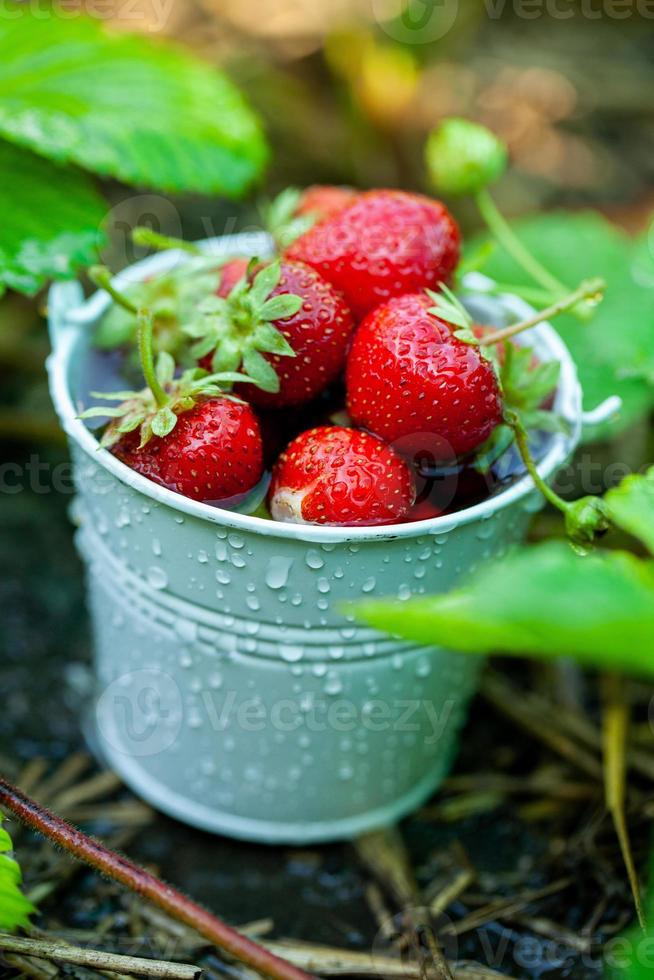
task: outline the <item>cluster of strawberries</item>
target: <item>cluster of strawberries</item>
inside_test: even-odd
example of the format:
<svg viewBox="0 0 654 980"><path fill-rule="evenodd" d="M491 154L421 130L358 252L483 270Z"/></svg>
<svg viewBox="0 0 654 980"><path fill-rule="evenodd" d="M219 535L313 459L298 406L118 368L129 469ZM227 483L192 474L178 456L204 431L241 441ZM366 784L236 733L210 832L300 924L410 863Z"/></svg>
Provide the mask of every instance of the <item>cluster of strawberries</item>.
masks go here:
<svg viewBox="0 0 654 980"><path fill-rule="evenodd" d="M455 222L443 203L418 195L388 189L357 193L351 189L316 187L286 198L286 222L276 222L280 256L266 263L237 256L226 261L208 295L186 297L184 310L173 309L178 336L185 338L188 367L181 373L164 340L172 311L142 308L135 298L124 303L138 318L141 362L148 386L142 391L122 392L118 408L92 408L88 414L111 416L102 441L120 460L152 480L192 499L217 503L238 499L262 482L269 452L266 433L278 409L293 410L299 433L274 460L267 500L270 514L275 520L334 525L379 525L415 519L416 478L414 460L428 442L431 457L446 465L476 453L502 422L504 405L496 358L490 357L447 287L459 261L460 236ZM305 427L318 398L344 378L346 410L337 416L342 423Z"/></svg>

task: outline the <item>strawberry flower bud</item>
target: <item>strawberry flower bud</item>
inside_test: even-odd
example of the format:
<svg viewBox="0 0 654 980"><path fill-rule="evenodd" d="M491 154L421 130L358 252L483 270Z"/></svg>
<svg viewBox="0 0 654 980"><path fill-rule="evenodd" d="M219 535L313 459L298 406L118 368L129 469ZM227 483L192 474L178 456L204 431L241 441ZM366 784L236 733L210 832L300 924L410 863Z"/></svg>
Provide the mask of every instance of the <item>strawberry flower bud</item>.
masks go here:
<svg viewBox="0 0 654 980"><path fill-rule="evenodd" d="M506 169L508 156L506 146L488 129L474 122L460 118L449 118L433 130L428 139L425 152L430 182L438 193L455 195L476 194L499 178Z"/></svg>
<svg viewBox="0 0 654 980"><path fill-rule="evenodd" d="M611 524L607 505L601 497L586 496L568 505L565 516L566 533L574 549L581 554L586 554L591 548L596 538L606 532Z"/></svg>

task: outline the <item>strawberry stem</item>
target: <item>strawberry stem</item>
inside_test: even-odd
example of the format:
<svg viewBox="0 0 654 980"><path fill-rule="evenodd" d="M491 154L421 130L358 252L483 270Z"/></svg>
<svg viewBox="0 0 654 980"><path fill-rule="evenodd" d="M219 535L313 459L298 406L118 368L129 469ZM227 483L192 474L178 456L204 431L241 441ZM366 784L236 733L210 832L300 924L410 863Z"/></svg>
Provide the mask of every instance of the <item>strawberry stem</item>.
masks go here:
<svg viewBox="0 0 654 980"><path fill-rule="evenodd" d="M10 811L27 826L43 835L66 851L112 880L117 882L156 905L175 920L193 928L212 944L225 951L236 960L271 980L313 980L310 975L241 934L175 889L127 858L112 851L27 796L0 775L0 805Z"/></svg>
<svg viewBox="0 0 654 980"><path fill-rule="evenodd" d="M555 296L561 296L567 292L567 287L560 282L541 264L525 246L517 236L497 207L493 199L487 189L483 189L474 196L481 215L490 231L499 243L530 276L545 289Z"/></svg>
<svg viewBox="0 0 654 980"><path fill-rule="evenodd" d="M571 505L557 494L540 475L530 449L527 431L516 413L511 410L505 410L505 423L512 429L519 452L524 465L535 484L547 501L564 514L568 512Z"/></svg>
<svg viewBox="0 0 654 980"><path fill-rule="evenodd" d="M155 370L152 337L153 333L153 323L151 314L144 310L139 310L137 314L137 332L140 363L145 380L153 395L158 406L163 407L169 403L168 395L158 380Z"/></svg>
<svg viewBox="0 0 654 980"><path fill-rule="evenodd" d="M566 501L553 490L540 475L530 450L527 431L516 412L506 408L504 415L505 424L511 428L522 460L535 485L547 501L564 515L566 534L573 548L580 554L587 554L592 547L597 536L606 532L611 527L611 517L604 500L596 496L586 496L571 502Z"/></svg>
<svg viewBox="0 0 654 980"><path fill-rule="evenodd" d="M605 282L600 278L596 278L582 282L577 289L568 295L558 300L550 306L527 319L498 330L489 333L478 340L481 347L502 342L517 335L534 326L576 306L580 302L585 300L596 304L601 300L605 287Z"/></svg>
<svg viewBox="0 0 654 980"><path fill-rule="evenodd" d="M121 293L113 286L111 273L106 266L97 265L92 267L88 271L88 275L91 280L98 288L102 289L110 295L114 302L129 312L135 315L138 313L138 309L126 296Z"/></svg>
<svg viewBox="0 0 654 980"><path fill-rule="evenodd" d="M186 252L195 256L206 256L206 252L193 243L177 238L160 234L145 226L137 226L132 232L132 239L136 245L144 247L150 247L158 251L175 250L181 250Z"/></svg>

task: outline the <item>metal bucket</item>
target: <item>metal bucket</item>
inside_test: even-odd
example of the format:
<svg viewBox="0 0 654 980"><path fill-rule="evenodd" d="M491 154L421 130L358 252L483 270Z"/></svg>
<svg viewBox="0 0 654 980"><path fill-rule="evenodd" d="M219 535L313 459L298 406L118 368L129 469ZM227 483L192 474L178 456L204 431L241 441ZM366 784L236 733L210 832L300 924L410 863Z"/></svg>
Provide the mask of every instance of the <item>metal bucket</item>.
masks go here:
<svg viewBox="0 0 654 980"><path fill-rule="evenodd" d="M522 537L540 498L527 478L480 504L453 515L393 527L340 529L275 523L193 502L148 481L99 448L93 435L78 418L81 370L95 323L109 305L100 293L85 301L77 283L54 285L49 300L52 347L49 367L52 398L70 441L76 471L78 543L86 564L95 641L97 738L103 757L137 793L163 811L203 829L257 841L300 843L346 838L395 821L422 803L447 774L478 674L479 661L441 649L418 648L356 625L341 611L343 600L446 592L483 561L497 560ZM555 408L571 423L570 435L556 435L539 469L547 479L564 463L579 440L582 398L571 356L551 326L541 324L529 336L540 357L560 360L563 371ZM508 312L525 316L531 311L520 300L505 298L476 300L486 321L502 322ZM115 279L118 286L167 269L180 257L168 252L135 265ZM266 239L234 237L210 244L212 248L261 254L269 246Z"/></svg>

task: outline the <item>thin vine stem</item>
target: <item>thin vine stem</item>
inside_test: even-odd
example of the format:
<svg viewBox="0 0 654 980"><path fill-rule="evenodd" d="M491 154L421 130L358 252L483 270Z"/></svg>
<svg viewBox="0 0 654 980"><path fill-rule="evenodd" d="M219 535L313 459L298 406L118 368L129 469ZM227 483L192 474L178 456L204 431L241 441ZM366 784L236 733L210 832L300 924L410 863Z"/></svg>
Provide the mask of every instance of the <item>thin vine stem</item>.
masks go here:
<svg viewBox="0 0 654 980"><path fill-rule="evenodd" d="M267 950L229 926L181 893L127 858L112 851L30 798L0 775L0 805L32 829L42 834L66 851L104 875L146 898L176 920L194 929L212 944L225 951L235 959L272 980L313 980L312 976L280 957Z"/></svg>
<svg viewBox="0 0 654 980"><path fill-rule="evenodd" d="M88 271L88 276L95 285L109 294L115 303L134 315L138 313L137 307L112 285L111 274L107 266L92 266Z"/></svg>
<svg viewBox="0 0 654 980"><path fill-rule="evenodd" d="M141 368L146 382L152 393L158 406L163 407L168 404L169 400L168 396L157 377L154 365L153 340L153 324L151 314L141 309L138 313L138 325L137 329L138 345Z"/></svg>
<svg viewBox="0 0 654 980"><path fill-rule="evenodd" d="M137 226L132 232L132 238L135 244L139 246L150 247L158 251L171 250L181 250L197 257L201 256L208 257L207 252L196 245L183 239L173 237L161 234L145 226Z"/></svg>
<svg viewBox="0 0 654 980"><path fill-rule="evenodd" d="M474 197L483 219L491 232L498 242L531 277L547 290L551 291L555 295L560 295L567 292L567 287L554 277L533 255L522 243L499 210L487 189L483 189Z"/></svg>
<svg viewBox="0 0 654 980"><path fill-rule="evenodd" d="M512 429L519 452L524 465L536 486L548 502L565 515L570 509L570 504L561 498L547 483L541 476L530 450L527 432L515 412L505 412L505 422Z"/></svg>
<svg viewBox="0 0 654 980"><path fill-rule="evenodd" d="M600 300L605 288L605 281L599 278L595 278L584 282L574 291L558 300L546 309L540 311L527 319L500 329L487 333L478 340L479 346L486 346L499 343L515 336L532 327L574 307L581 301L588 300L595 302Z"/></svg>

